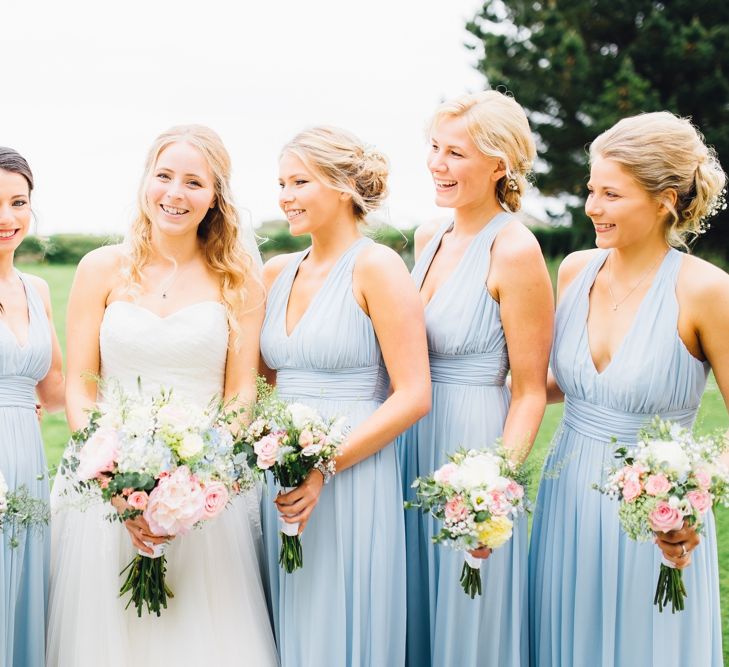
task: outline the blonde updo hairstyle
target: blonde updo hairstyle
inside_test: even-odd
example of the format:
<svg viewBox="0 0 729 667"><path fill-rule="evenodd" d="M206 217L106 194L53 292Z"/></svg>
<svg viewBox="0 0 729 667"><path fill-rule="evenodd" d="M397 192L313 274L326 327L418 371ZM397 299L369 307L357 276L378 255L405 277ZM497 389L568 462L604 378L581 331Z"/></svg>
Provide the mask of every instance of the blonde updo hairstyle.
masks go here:
<svg viewBox="0 0 729 667"><path fill-rule="evenodd" d="M487 156L500 159L506 167L506 175L499 180L496 185L497 200L510 211L515 212L521 209L521 198L527 189L528 179L536 154L536 148L526 115L522 107L510 96L494 90L471 94L467 94L441 104L436 110L428 126L429 134L443 118L464 118L469 136L480 152Z"/></svg>
<svg viewBox="0 0 729 667"><path fill-rule="evenodd" d="M302 131L283 147L280 155L289 154L296 156L325 185L339 192L345 193L351 196L354 216L358 223L364 222L368 214L379 208L388 194L387 183L389 164L387 158L380 152L364 144L354 135L340 128L328 126L317 126Z"/></svg>
<svg viewBox="0 0 729 667"><path fill-rule="evenodd" d="M707 146L702 135L689 119L679 117L667 111L642 114L624 119L597 137L590 146L591 163L598 157L615 161L633 177L645 191L669 209L665 233L666 240L671 246L686 248L688 243L703 231L703 222L715 213L720 204L726 178L713 147ZM665 193L673 189L677 195L675 207Z"/></svg>
<svg viewBox="0 0 729 667"><path fill-rule="evenodd" d="M214 204L199 225L197 235L206 265L219 278L222 299L227 311L229 324L235 333L239 334L235 314L247 303L249 280L261 284L252 257L245 249L239 232L239 215L234 203L230 185L231 161L228 153L218 135L208 127L200 125L185 125L171 128L157 137L148 153L138 195L138 212L132 224L126 240L129 247L125 269L126 286L134 296L141 291L142 273L152 255L152 213L146 194L149 182L154 176L155 167L162 151L173 143L184 142L198 149L204 157L213 176L215 197Z"/></svg>

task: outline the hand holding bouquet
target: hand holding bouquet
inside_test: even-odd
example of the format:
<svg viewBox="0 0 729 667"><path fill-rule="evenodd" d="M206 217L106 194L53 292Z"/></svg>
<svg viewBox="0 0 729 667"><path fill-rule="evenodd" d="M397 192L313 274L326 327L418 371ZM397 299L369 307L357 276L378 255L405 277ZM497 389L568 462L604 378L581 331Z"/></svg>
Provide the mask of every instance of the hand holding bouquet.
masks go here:
<svg viewBox="0 0 729 667"><path fill-rule="evenodd" d="M344 419L326 420L310 407L299 403L288 404L277 399L269 389L258 404L252 421L242 434L241 438L251 471L264 478L266 471L271 472L276 482L286 491L299 486L313 469L320 470L326 481L335 471L335 458L344 439ZM280 516L281 546L279 562L286 572L290 573L303 566L303 555L299 534L299 523L285 521Z"/></svg>
<svg viewBox="0 0 729 667"><path fill-rule="evenodd" d="M481 593L480 560L473 557L467 552L485 547L495 549L506 543L512 536L513 518L527 510L525 491L527 475L524 466L514 466L503 451L462 449L449 456L450 461L437 470L430 476L417 478L412 485L416 490L417 503L406 503L406 508L420 508L443 522L442 530L433 537L433 543L444 543L454 549L465 552L461 580L464 591L472 598Z"/></svg>
<svg viewBox="0 0 729 667"><path fill-rule="evenodd" d="M722 436L696 438L687 430L675 424L655 418L649 427L641 431L636 447L620 447L615 456L623 462L609 472L606 484L597 489L620 501L618 513L622 528L631 539L642 541L653 540L656 532L668 532L681 529L685 524L694 527L700 533L706 513L717 503L729 504L729 471L717 461L726 447ZM670 602L672 613L684 610L686 593L681 570L665 559L661 565L654 600L661 612Z"/></svg>
<svg viewBox="0 0 729 667"><path fill-rule="evenodd" d="M91 413L88 426L72 435L73 444L61 464L61 472L70 478L80 494L99 493L105 501L123 498L127 508L116 517L124 521L142 516L154 535L173 536L183 534L204 521L216 517L225 507L231 493L239 490L240 480L245 478L244 461L235 459L233 438L228 427L231 417L219 402L202 411L173 398L172 391L162 390L153 397L129 396L117 390L112 401L101 405ZM128 605L133 602L140 617L144 606L148 611L158 615L172 595L164 580L165 566L164 545L149 545L155 553L151 557L141 551L121 573L128 572L119 594L131 593Z"/></svg>
<svg viewBox="0 0 729 667"><path fill-rule="evenodd" d="M50 517L48 504L42 500L30 496L26 487L22 486L14 492L9 491L5 477L0 470L0 532L10 531L12 535L9 542L10 547L15 548L20 544L14 532L19 528L27 529L36 526L47 525Z"/></svg>

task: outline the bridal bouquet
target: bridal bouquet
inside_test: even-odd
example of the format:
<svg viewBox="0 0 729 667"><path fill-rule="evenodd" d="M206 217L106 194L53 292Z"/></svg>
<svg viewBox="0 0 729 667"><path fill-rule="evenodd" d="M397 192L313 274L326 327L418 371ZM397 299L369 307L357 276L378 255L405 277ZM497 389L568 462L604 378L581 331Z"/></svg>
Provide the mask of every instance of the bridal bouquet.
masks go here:
<svg viewBox="0 0 729 667"><path fill-rule="evenodd" d="M642 541L652 540L655 532L666 532L680 529L686 524L694 526L700 531L706 514L713 505L720 503L729 505L729 471L717 461L727 447L722 436L695 437L687 430L675 424L655 418L650 426L641 430L636 447L621 447L616 450L616 456L622 463L609 471L606 484L596 489L620 501L618 513L622 528L631 539ZM672 613L683 610L686 591L682 578L682 571L664 559L660 569L654 600L661 612L670 602Z"/></svg>
<svg viewBox="0 0 729 667"><path fill-rule="evenodd" d="M4 532L9 529L13 532L18 528L26 529L35 526L47 525L50 517L48 504L42 500L30 496L26 487L22 486L14 492L9 491L4 475L0 472L0 532ZM11 548L17 547L20 543L14 533L8 542Z"/></svg>
<svg viewBox="0 0 729 667"><path fill-rule="evenodd" d="M417 503L406 503L406 508L420 508L443 522L440 532L433 536L433 543L443 543L464 553L465 560L461 575L461 586L472 599L482 591L480 571L481 559L474 558L469 551L484 547L495 549L506 543L512 536L513 518L528 510L525 489L528 475L524 466L516 466L507 457L503 450L468 450L462 449L449 456L450 461L437 470L430 476L417 478L412 485L416 490Z"/></svg>
<svg viewBox="0 0 729 667"><path fill-rule="evenodd" d="M246 479L245 460L234 455L234 440L227 425L235 416L225 412L223 404L213 402L207 409L201 410L175 398L172 391L160 390L157 394L147 397L115 392L111 401L101 404L91 412L88 426L72 435L72 443L59 468L82 494L99 494L107 501L122 497L127 509L110 517L122 520L143 516L154 534L174 536L183 534L222 512L231 494L240 490L241 481ZM145 606L148 612L159 615L172 593L165 583L165 544L153 546L154 555L150 556L140 551L122 572L126 577L119 595L131 594L128 604L133 603L140 617Z"/></svg>
<svg viewBox="0 0 729 667"><path fill-rule="evenodd" d="M286 403L276 398L272 391L264 389L263 396L258 402L253 419L241 435L242 448L246 455L251 472L265 478L266 471L270 471L284 493L299 486L313 469L319 469L326 479L335 473L335 459L345 435L343 418L332 420L323 419L314 409L299 403ZM299 523L286 523L280 516L281 546L279 563L288 574L303 566L303 555L299 534Z"/></svg>

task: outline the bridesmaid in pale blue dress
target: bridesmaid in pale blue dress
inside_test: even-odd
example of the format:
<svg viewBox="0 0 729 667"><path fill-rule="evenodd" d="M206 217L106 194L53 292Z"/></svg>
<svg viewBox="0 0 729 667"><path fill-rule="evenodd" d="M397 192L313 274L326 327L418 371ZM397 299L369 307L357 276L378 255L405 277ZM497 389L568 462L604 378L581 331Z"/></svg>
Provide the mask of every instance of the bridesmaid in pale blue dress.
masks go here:
<svg viewBox="0 0 729 667"><path fill-rule="evenodd" d="M546 382L553 316L552 290L545 264L535 237L506 209L517 212L535 150L525 113L511 97L491 91L449 101L439 108L430 127L431 152L427 162L435 183L436 204L454 209L454 220L438 227L421 227L416 234L416 265L412 273L424 304L432 383L432 412L401 436L398 444L407 499L414 500L413 479L430 473L447 461L447 455L462 447L482 448L492 446L501 435L515 462L526 457L540 423L546 403ZM474 553L482 558L483 595L470 599L459 584L464 555L431 541L442 525L428 515L410 510L406 514L408 588L407 664L411 667L475 667L479 665L527 665L527 519L516 522L513 539L490 555L487 548ZM504 383L511 367L511 393Z"/></svg>
<svg viewBox="0 0 729 667"><path fill-rule="evenodd" d="M676 250L713 210L726 179L712 149L708 149L689 121L661 111L625 119L597 138L590 148L591 171L585 208L595 227L598 249L573 253L561 265L552 370L557 384L550 382L550 400L565 399L565 413L544 468L535 514L530 555L531 664L536 667L562 666L675 667L690 665L717 667L723 664L717 552L714 518L710 513L700 540L691 527L658 536L657 545L630 541L619 527L616 502L596 492L591 485L604 482L606 470L614 464L612 437L625 444L635 443L637 430L656 414L688 427L692 426L711 367L726 403L729 394L729 276L712 265ZM685 610L674 614L652 605L662 555L682 569L688 596Z"/></svg>
<svg viewBox="0 0 729 667"><path fill-rule="evenodd" d="M30 197L34 179L25 159L12 149L0 147L0 468L11 491L26 487L31 497L48 501L49 492L45 459L36 407L37 397L45 410L60 410L63 406L63 381L60 349L52 323L48 285L38 277L20 273L13 265L15 251L28 232L31 218ZM39 667L45 664L45 631L49 562L49 533L47 527L8 530L0 534L0 662L5 667Z"/></svg>
<svg viewBox="0 0 729 667"><path fill-rule="evenodd" d="M404 263L394 252L362 236L359 225L386 195L387 162L383 156L340 129L322 127L305 130L284 147L280 162L280 204L287 217L292 235L311 233L312 246L303 252L273 258L263 268L269 299L260 343L265 369L284 399L308 404L327 417L345 416L352 430L337 461L337 473L329 482L315 469L301 486L282 496L271 482L263 501L264 532L272 614L283 667L398 667L405 663L406 565L400 475L393 439L429 410L430 388L422 308ZM288 575L279 566L279 512L288 522L301 521L304 567Z"/></svg>

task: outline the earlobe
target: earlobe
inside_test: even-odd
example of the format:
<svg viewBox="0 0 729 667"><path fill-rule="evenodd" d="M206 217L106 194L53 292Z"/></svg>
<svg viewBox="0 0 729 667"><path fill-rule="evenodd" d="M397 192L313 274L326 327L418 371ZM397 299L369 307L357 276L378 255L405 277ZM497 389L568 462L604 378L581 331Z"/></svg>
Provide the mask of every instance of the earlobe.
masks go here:
<svg viewBox="0 0 729 667"><path fill-rule="evenodd" d="M507 169L505 164L503 160L499 159L493 173L493 180L497 182L502 178L507 175Z"/></svg>

